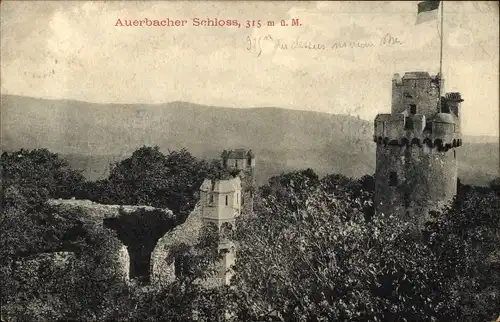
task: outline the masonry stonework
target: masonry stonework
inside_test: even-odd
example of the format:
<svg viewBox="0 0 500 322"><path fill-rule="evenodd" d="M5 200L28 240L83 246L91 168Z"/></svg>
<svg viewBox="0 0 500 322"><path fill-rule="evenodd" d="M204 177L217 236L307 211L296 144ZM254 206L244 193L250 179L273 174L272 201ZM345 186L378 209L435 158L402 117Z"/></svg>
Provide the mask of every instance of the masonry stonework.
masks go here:
<svg viewBox="0 0 500 322"><path fill-rule="evenodd" d="M421 224L430 210L437 209L450 201L455 196L457 187L457 166L456 149L462 145L460 114L460 105L462 101L460 93L449 93L439 99L439 85L444 93L443 82L438 75L433 77L424 72L409 72L401 78L398 73L393 77L392 109L391 114L379 114L375 119L375 131L373 138L377 145L376 152L375 191L374 201L377 213L391 213Z"/></svg>

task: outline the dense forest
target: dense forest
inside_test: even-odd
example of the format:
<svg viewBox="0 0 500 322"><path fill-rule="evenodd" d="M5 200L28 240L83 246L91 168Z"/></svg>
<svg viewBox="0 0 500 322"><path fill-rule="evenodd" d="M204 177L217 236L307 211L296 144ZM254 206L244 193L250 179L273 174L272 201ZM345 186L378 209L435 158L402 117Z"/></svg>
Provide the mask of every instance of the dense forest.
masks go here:
<svg viewBox="0 0 500 322"><path fill-rule="evenodd" d="M0 261L2 321L410 321L492 321L500 315L500 178L493 179L486 188L459 184L457 195L451 206L432 214L432 220L419 230L391 214L374 215L372 202L374 183L370 174L355 180L336 173L320 177L311 169L289 172L271 178L255 193L254 214L239 217L233 237L239 245L234 277L230 285L207 289L196 281L209 273L210 263L217 261L217 235L210 231L202 232L197 243L186 249L189 272L168 285L159 287L137 283L125 283L96 256L95 248L103 250L117 248L114 230L93 225L87 214L71 211L54 211L46 201L51 198L88 199L102 204L145 205L172 210L176 225L184 222L197 203L199 186L205 178L228 178L234 174L222 169L219 163L198 159L185 150L171 151L164 155L157 147L141 147L127 159L111 165L108 177L98 181L88 181L60 156L44 149L4 152L1 156L1 230ZM43 261L28 261L36 254L47 254L71 250L76 264L58 268ZM163 231L170 229L162 221L162 217L155 217Z"/></svg>

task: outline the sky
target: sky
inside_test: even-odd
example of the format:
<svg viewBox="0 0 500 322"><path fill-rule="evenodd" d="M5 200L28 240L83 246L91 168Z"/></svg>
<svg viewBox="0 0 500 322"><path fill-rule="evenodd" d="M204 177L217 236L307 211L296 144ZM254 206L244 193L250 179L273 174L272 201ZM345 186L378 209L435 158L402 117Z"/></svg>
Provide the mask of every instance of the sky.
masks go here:
<svg viewBox="0 0 500 322"><path fill-rule="evenodd" d="M417 71L439 72L440 32L440 18L416 25L417 1L272 2L248 1L244 2L120 1L4 1L0 4L1 36L1 93L53 99L71 99L102 103L162 103L177 101L238 108L271 106L357 116L371 121L379 113L390 113L391 99L391 81L393 74ZM446 91L459 91L464 99L462 123L464 135L499 135L499 2L445 1L443 9L443 70ZM186 26L162 27L117 26L118 21L146 19L153 20L187 20ZM241 27L192 26L195 19L239 20ZM299 19L300 26L291 26L291 19ZM347 41L357 45L340 48ZM247 21L254 21L254 27L246 28ZM275 26L267 26L267 21L275 21ZM282 18L289 26L279 25ZM393 37L392 43L381 41Z"/></svg>

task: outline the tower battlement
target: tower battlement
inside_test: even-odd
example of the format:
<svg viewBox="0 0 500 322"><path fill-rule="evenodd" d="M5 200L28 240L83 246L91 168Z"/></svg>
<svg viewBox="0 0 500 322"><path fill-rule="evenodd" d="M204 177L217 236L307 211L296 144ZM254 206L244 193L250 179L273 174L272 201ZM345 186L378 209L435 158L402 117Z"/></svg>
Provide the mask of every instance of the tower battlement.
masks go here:
<svg viewBox="0 0 500 322"><path fill-rule="evenodd" d="M425 115L417 114L406 116L403 113L394 115L390 114L379 114L375 119L375 123L373 141L380 145L397 145L404 146L415 145L420 146L425 145L430 148L438 148L441 150L448 150L462 145L462 138L460 128L457 124L457 118L453 115L445 113L437 113L432 120L426 120Z"/></svg>
<svg viewBox="0 0 500 322"><path fill-rule="evenodd" d="M398 73L394 75L392 82L392 103L391 114L379 114L375 119L373 141L381 145L426 145L431 148L437 147L441 150L446 150L463 145L462 144L460 113L460 105L463 100L458 92L448 93L439 100L439 85L444 92L444 80L440 79L439 74L433 77L428 72L406 72L402 78Z"/></svg>

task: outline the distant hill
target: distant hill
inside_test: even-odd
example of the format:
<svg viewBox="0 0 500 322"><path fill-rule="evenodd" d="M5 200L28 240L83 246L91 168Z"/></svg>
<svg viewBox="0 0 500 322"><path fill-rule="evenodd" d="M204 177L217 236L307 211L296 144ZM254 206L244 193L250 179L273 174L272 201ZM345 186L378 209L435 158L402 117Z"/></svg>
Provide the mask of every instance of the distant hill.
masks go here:
<svg viewBox="0 0 500 322"><path fill-rule="evenodd" d="M353 177L359 177L365 174L373 174L375 161L375 145L372 141L373 123L350 116L272 108L227 108L198 105L184 102L176 102L154 105L116 104L98 104L67 100L50 100L7 95L1 95L1 125L2 150L45 148L64 155L75 168L82 169L89 179L103 177L107 174L109 163L122 159L142 145L158 145L162 151L185 148L198 157L217 158L223 149L250 148L257 154L258 182L263 183L271 176L281 172L310 167L320 174L339 173ZM498 143L489 138L473 138L475 143L470 143L464 137L464 146L459 150L460 162L459 175L464 182L483 184L498 174Z"/></svg>

